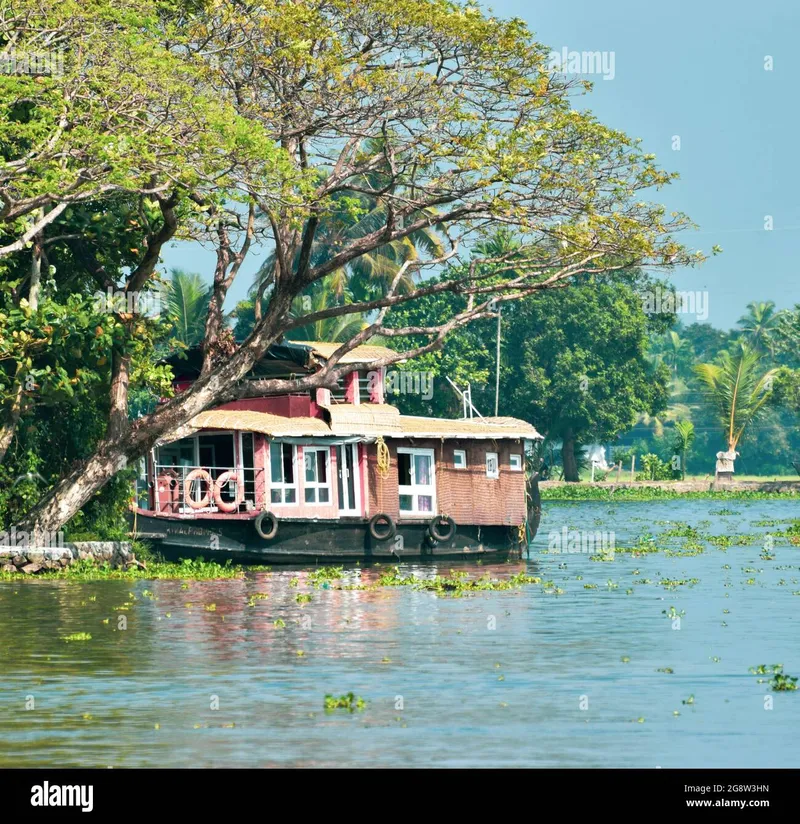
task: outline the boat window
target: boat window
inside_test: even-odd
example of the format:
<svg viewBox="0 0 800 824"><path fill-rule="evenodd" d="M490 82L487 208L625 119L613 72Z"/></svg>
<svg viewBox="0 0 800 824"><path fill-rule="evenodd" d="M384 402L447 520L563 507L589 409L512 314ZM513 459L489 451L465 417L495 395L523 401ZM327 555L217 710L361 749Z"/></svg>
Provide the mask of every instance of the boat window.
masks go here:
<svg viewBox="0 0 800 824"><path fill-rule="evenodd" d="M489 478L495 479L499 478L499 467L498 454L493 452L486 452L486 476Z"/></svg>
<svg viewBox="0 0 800 824"><path fill-rule="evenodd" d="M292 504L297 502L297 494L294 467L296 456L296 446L278 441L273 441L270 446L271 484L270 499L272 503L281 503Z"/></svg>
<svg viewBox="0 0 800 824"><path fill-rule="evenodd" d="M431 515L435 510L435 474L434 449L425 449L398 448L398 482L399 506L401 513L412 515Z"/></svg>
<svg viewBox="0 0 800 824"><path fill-rule="evenodd" d="M510 454L510 469L514 471L522 471L522 458L521 454Z"/></svg>
<svg viewBox="0 0 800 824"><path fill-rule="evenodd" d="M465 469L467 465L466 456L466 450L454 450L454 468L459 469Z"/></svg>
<svg viewBox="0 0 800 824"><path fill-rule="evenodd" d="M398 483L401 485L411 485L411 455L409 454L398 451Z"/></svg>
<svg viewBox="0 0 800 824"><path fill-rule="evenodd" d="M330 504L331 496L329 477L329 451L327 447L304 447L304 460L305 478L304 499L307 504Z"/></svg>

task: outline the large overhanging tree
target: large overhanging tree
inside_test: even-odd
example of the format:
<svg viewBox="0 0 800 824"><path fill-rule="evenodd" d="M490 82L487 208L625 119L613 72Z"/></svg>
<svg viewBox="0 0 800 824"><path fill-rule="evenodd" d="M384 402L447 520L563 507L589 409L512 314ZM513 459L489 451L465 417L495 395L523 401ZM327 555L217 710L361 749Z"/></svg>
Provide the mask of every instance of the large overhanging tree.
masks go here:
<svg viewBox="0 0 800 824"><path fill-rule="evenodd" d="M96 0L69 8L70 26L104 32L126 44L125 70L148 80L131 104L118 81L119 59L114 50L91 45L92 59L81 69L78 57L64 78L41 78L53 99L88 74L92 89L79 94L82 128L73 130L69 105L31 103L36 135L16 138L0 174L12 203L34 198L48 216L80 191L87 200L125 191L160 213L123 288L140 290L151 283L160 248L172 237L194 238L214 245L217 257L203 343L204 368L194 385L134 422L127 419L131 343L146 322L117 317L125 334L114 339L107 432L93 453L56 482L29 514L26 529L53 530L65 522L122 467L214 404L251 394L277 394L329 385L363 364L339 364L343 355L378 334L393 338L422 337L422 344L371 363L373 369L434 350L453 329L491 314L497 304L566 284L575 274L609 272L636 265L671 266L696 262L703 255L686 251L673 237L687 219L644 201L642 191L671 181L631 139L571 105L580 85L547 71L548 50L534 40L521 21L485 17L476 7L435 0L302 0L253 3L222 0L164 4L142 0ZM358 259L435 226L443 247L436 257L406 260L381 295L295 317L291 312L294 299ZM363 312L371 322L339 347L321 372L296 380L244 381L254 364L292 328ZM223 303L248 254L261 245L274 253L272 276L256 306L255 328L241 345L233 346L224 324ZM388 327L385 322L392 308L424 296L447 292L463 295L461 309L424 327ZM90 184L72 164L72 140L82 139L99 155L105 127L114 140L132 140L147 168L131 170L132 156L109 155L94 165ZM357 220L366 197L373 213L363 234L345 237L320 260L311 252L328 216L351 207ZM25 143L36 139L45 147L55 141L68 174L54 160L41 175L18 178L20 193L15 195L9 161L24 169ZM469 256L468 250L500 227L511 229L521 241L512 256ZM25 228L6 214L4 229L17 254L30 256L30 235L57 228L60 215ZM55 24L34 0L20 0L27 33ZM32 95L33 79L14 77L4 89L21 98ZM102 280L103 270L93 268L88 254L87 272ZM441 276L427 284L423 275L432 270ZM117 105L104 103L105 85ZM8 114L1 125L14 132Z"/></svg>

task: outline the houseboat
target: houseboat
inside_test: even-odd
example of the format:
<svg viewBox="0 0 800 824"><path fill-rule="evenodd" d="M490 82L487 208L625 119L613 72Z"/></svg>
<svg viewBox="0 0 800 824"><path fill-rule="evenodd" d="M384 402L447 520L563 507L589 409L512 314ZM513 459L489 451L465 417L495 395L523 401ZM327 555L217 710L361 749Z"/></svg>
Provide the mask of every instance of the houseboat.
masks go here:
<svg viewBox="0 0 800 824"><path fill-rule="evenodd" d="M142 465L133 512L133 533L152 542L165 557L225 557L241 563L310 563L437 558L505 557L520 553L536 532L539 512L538 487L526 482L526 453L540 435L531 424L514 418L476 416L453 420L404 415L388 401L399 382L380 368L352 372L341 380L337 390L323 389L235 401L197 415L174 438L156 445ZM288 342L274 345L252 371L250 378L302 377L322 368L339 344L314 342ZM186 389L200 372L200 352L192 351L172 362L176 392ZM339 362L366 364L389 354L383 347L367 345L355 348Z"/></svg>

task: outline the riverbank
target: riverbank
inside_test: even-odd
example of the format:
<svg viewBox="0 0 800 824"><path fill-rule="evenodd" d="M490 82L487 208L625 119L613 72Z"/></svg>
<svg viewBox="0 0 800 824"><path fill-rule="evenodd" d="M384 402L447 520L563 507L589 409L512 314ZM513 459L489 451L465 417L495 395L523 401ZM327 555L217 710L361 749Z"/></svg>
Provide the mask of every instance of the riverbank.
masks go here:
<svg viewBox="0 0 800 824"><path fill-rule="evenodd" d="M792 498L800 496L800 481L773 480L769 481L737 481L721 483L705 480L685 481L643 481L615 483L608 481L592 483L569 483L562 481L544 481L539 484L542 500L620 500L643 501L657 499L691 498L748 499L771 499Z"/></svg>
<svg viewBox="0 0 800 824"><path fill-rule="evenodd" d="M27 575L45 572L59 572L79 562L87 562L103 564L112 569L143 568L143 564L137 560L130 543L113 541L92 541L68 543L56 546L28 546L26 540L6 545L0 545L0 572L9 573L22 573Z"/></svg>

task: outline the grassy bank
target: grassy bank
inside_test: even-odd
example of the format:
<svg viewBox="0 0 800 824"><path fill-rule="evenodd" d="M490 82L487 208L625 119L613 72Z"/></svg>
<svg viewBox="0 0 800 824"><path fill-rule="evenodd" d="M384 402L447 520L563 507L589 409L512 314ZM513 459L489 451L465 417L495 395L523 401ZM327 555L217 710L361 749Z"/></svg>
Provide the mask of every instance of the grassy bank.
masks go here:
<svg viewBox="0 0 800 824"><path fill-rule="evenodd" d="M543 500L563 500L634 501L667 500L680 498L693 499L747 500L766 499L793 499L798 497L798 492L731 489L709 490L686 490L676 489L665 486L653 486L637 485L625 486L569 484L559 484L553 486L541 485L540 492Z"/></svg>
<svg viewBox="0 0 800 824"><path fill-rule="evenodd" d="M145 569L133 566L128 568L113 568L106 564L98 564L91 560L80 560L67 567L57 570L44 570L32 575L16 572L0 572L0 581L12 581L28 580L32 581L49 580L93 581L100 580L203 580L236 579L244 578L247 571L262 571L270 568L261 566L251 566L245 567L229 563L223 564L198 560L184 560L180 562L148 561Z"/></svg>

